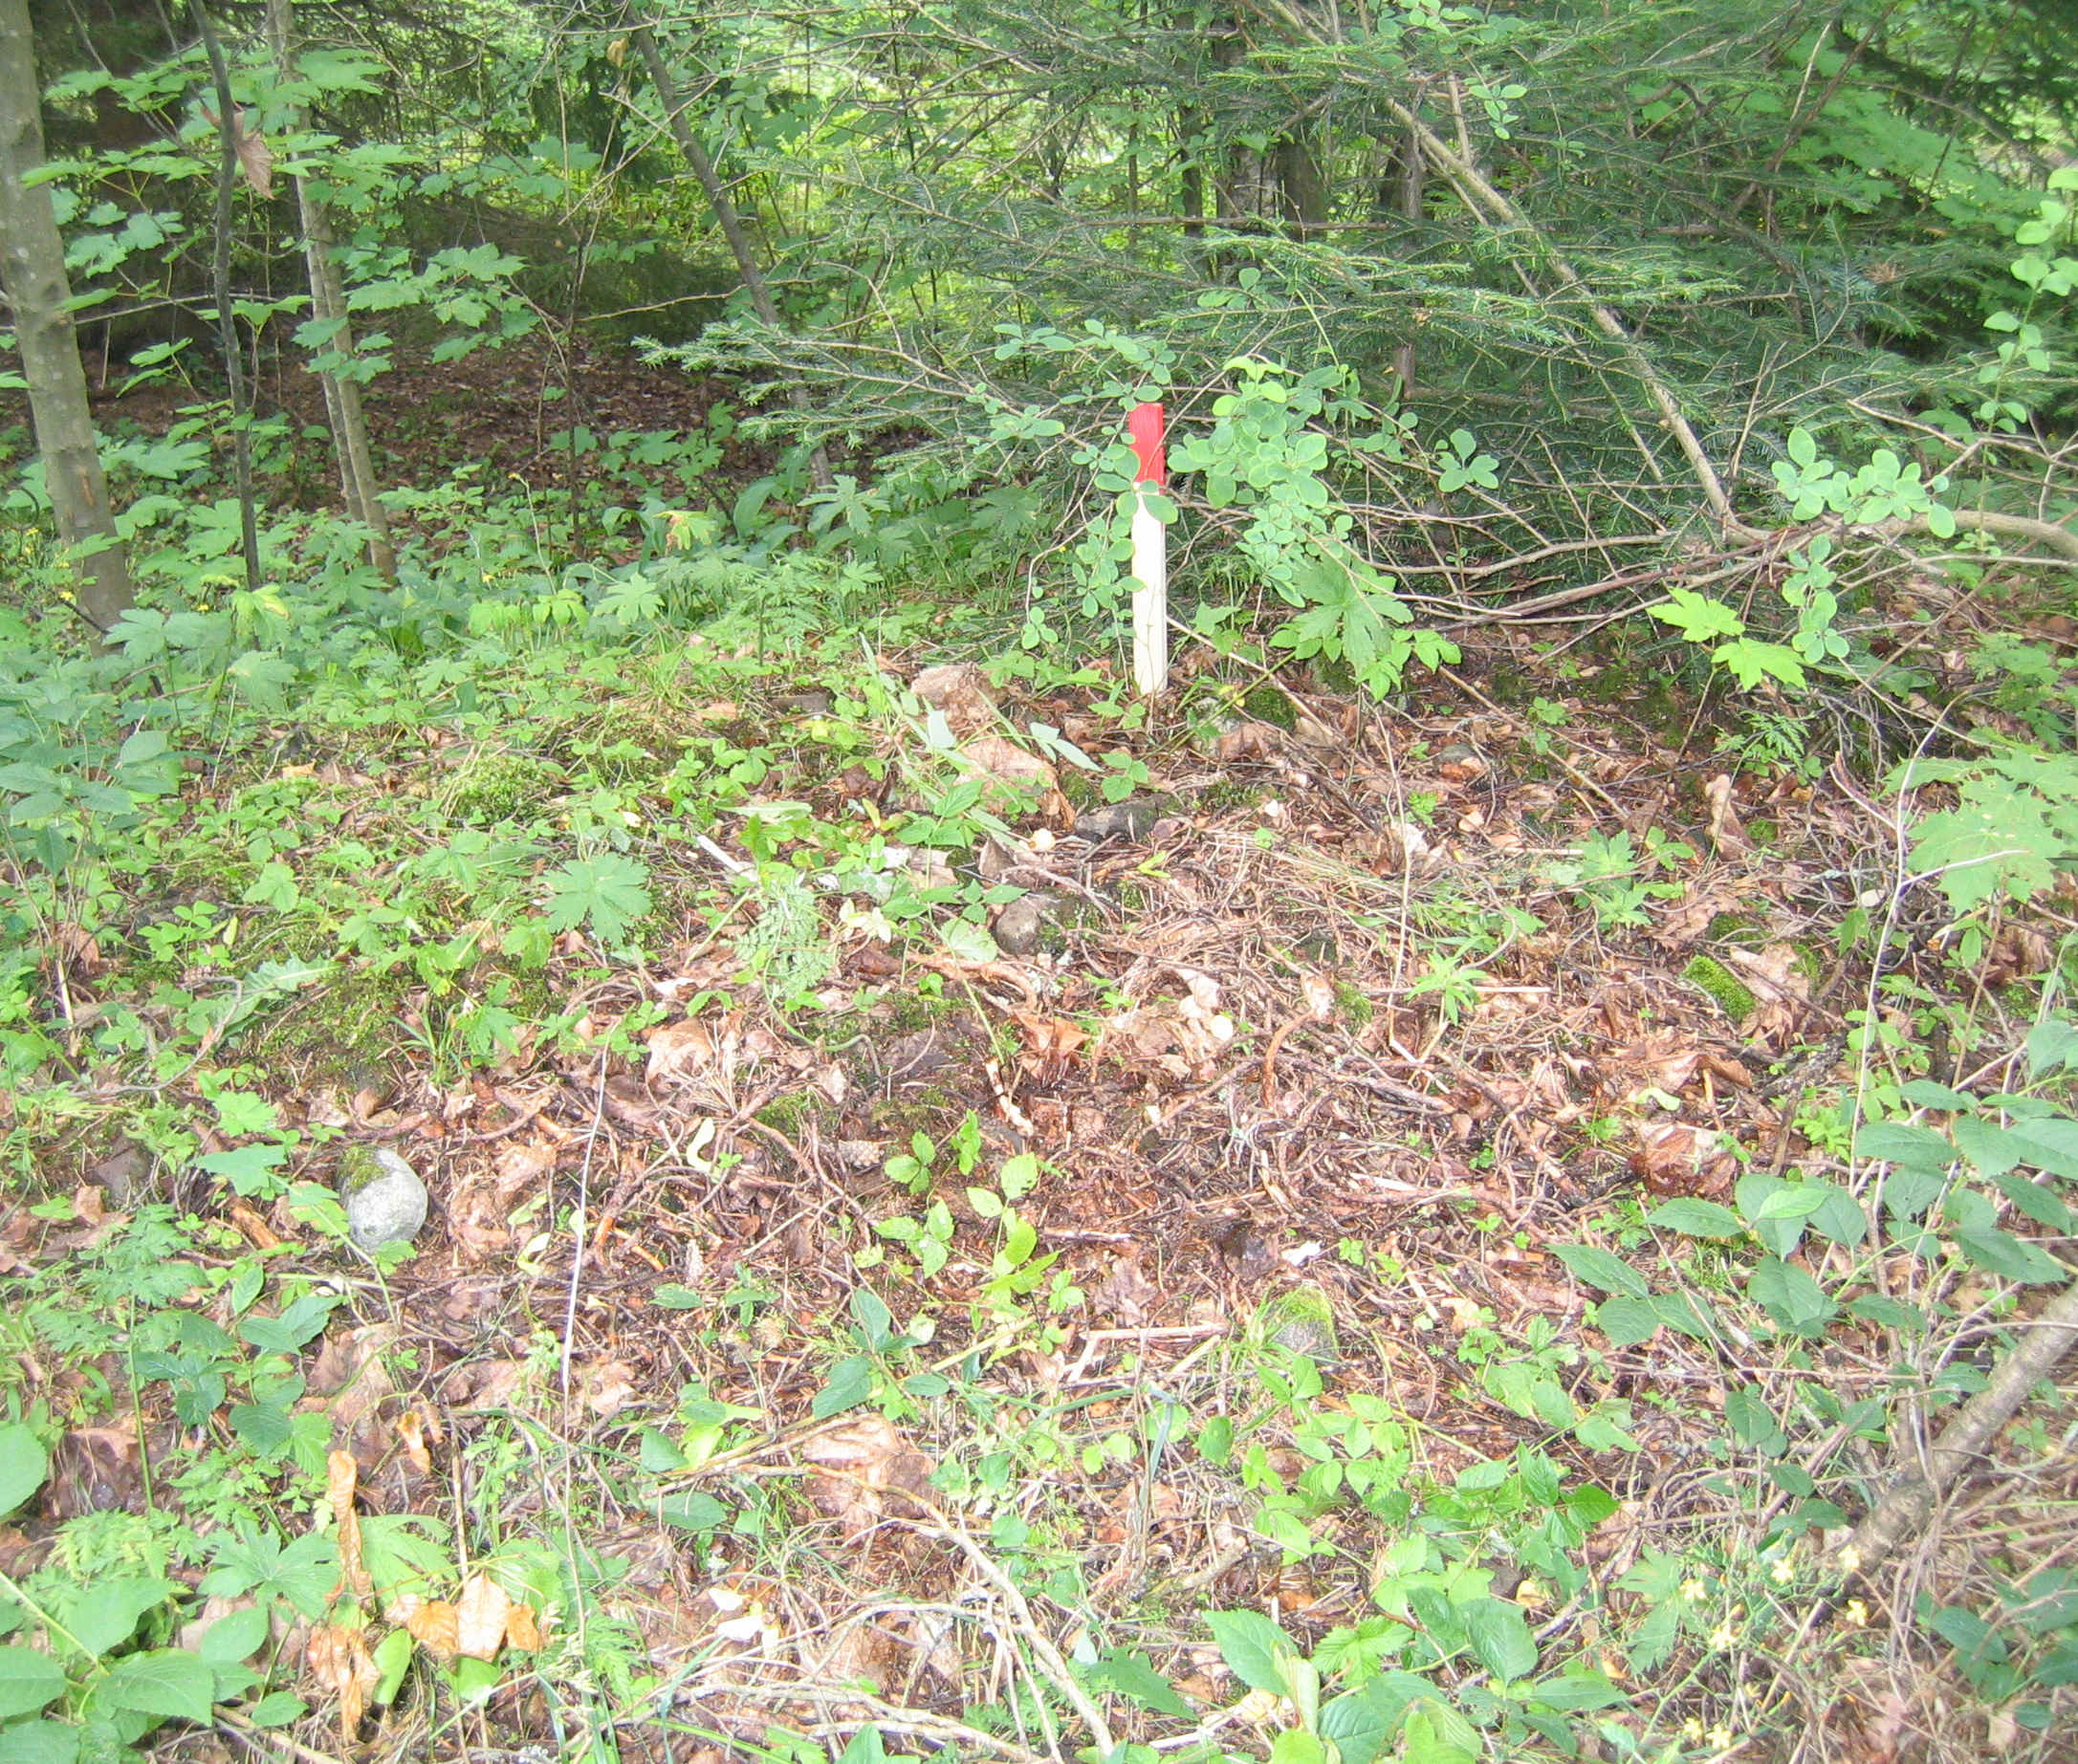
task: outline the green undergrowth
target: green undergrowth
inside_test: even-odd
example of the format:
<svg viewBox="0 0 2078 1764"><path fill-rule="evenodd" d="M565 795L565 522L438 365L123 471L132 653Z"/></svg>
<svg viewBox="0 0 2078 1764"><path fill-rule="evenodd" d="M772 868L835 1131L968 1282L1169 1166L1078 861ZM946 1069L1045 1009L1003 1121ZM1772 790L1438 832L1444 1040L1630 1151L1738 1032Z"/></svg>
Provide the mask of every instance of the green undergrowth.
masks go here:
<svg viewBox="0 0 2078 1764"><path fill-rule="evenodd" d="M550 1697L570 1757L614 1758L625 1723L712 1736L639 1643L627 1558L599 1538L642 1513L711 1563L925 1610L942 1586L856 1587L798 1480L802 1430L874 1416L927 1461L918 1490L989 1566L985 1602L948 1620L966 1659L1014 1649L1009 1678L959 1677L954 1752L1055 1731L1093 1764L1714 1757L1739 1733L1785 1734L1819 1686L1877 1647L1843 1541L1921 1426L1953 1414L2067 1268L2078 1150L2060 962L1994 1011L1886 962L1880 913L1827 928L1877 978L1847 1021L1852 1077L1789 1098L1811 1170L1740 1168L1723 1197L1611 1203L1548 1244L1470 1199L1460 1223L1570 1282L1574 1300L1502 1313L1411 1265L1407 1244L1349 1236L1249 1319L1212 1323L1173 1354L1120 1330L1083 1385L1052 1385L1095 1316L1083 1264L1042 1228L1049 1198L1089 1174L1003 1150L951 1085L881 1100L886 1162L831 1226L849 1285L801 1301L777 1265L747 1259L720 1301L662 1271L642 1302L685 1318L685 1381L575 1429L556 1317L521 1318L514 1382L472 1438L470 1492L431 1512L363 1515L357 1544L326 1517L334 1405L309 1393L327 1345L387 1317L398 1254L355 1255L325 1172L339 1133L289 1093L383 1087L405 1073L445 1094L534 1067L639 1070L651 998L595 1017L601 989L733 955L681 1008L760 1006L822 1036L961 1034L957 992L935 974L837 1027L816 1015L847 939L988 961L993 887L972 859L1021 808L954 764L955 736L882 658L936 617L886 595L849 559L652 513L614 564L556 565L522 508L500 510L464 486L420 513L470 517L469 545L413 552L395 594L273 538L284 586L256 595L172 581L92 654L20 613L0 621L0 726L11 887L0 906L0 1152L37 1231L79 1233L71 1251L0 1275L0 1516L59 1493L78 1429L142 1429L137 1510L72 1513L33 1569L0 1578L0 1745L26 1758L112 1757L216 1720L324 1733L288 1632L370 1663L369 1704L444 1742L470 1721ZM2003 907L2055 885L2063 816L2059 756L1917 773L1951 904L1955 974L1996 943ZM2019 1732L2047 1733L2078 1671L2078 1581L2008 1550L1972 1596L1911 1612L1912 1633ZM1408 939L1407 1001L1446 1030L1542 921L1446 872L1409 898L1371 876L1354 931ZM1520 892L1594 936L1631 938L1674 896L1695 850L1651 827L1582 834L1517 863ZM1003 670L1034 694L1074 693L1095 739L1001 715L996 728L1112 802L1147 784L1143 717L1102 669L1022 655ZM479 1657L421 1644L405 1604L490 1597L532 1614ZM83 1171L127 1148L145 1176L110 1220L72 1197ZM1689 1502L1627 1532L1669 1432L1683 1442ZM589 1220L570 1208L529 1223L522 1273L584 1241ZM1160 1505L1196 1556L1118 1555ZM2020 804L2043 845L2032 867L1981 837ZM804 1140L831 1125L819 1105L775 1101L760 1124ZM224 1223L234 1201L302 1234L268 1249ZM758 1755L790 1764L825 1753L776 1720ZM1688 976L1738 1018L1730 970L1703 956ZM1063 1615L1065 1643L1039 1646L1017 1601ZM803 1370L782 1394L753 1370L777 1355ZM419 1369L420 1343L383 1349L400 1386ZM1334 1002L1355 1023L1373 1006L1349 987ZM1535 723L1555 756L1564 718Z"/></svg>

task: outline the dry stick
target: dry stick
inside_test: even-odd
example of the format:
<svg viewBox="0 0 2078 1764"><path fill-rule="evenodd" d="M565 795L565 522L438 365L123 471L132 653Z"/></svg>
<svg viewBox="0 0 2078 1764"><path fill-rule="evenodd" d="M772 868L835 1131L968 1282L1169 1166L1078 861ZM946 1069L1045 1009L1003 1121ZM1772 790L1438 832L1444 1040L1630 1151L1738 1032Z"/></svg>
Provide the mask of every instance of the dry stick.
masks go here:
<svg viewBox="0 0 2078 1764"><path fill-rule="evenodd" d="M2051 1376L2062 1360L2078 1342L2078 1281L2074 1281L2038 1317L2028 1321L2022 1340L1995 1369L1984 1388L1969 1400L1922 1456L1920 1469L1892 1487L1860 1523L1842 1555L1866 1579L1911 1534L1921 1528L1931 1516L1936 1501L1953 1481L1978 1462L1984 1448L2021 1406L2036 1384Z"/></svg>
<svg viewBox="0 0 2078 1764"><path fill-rule="evenodd" d="M675 142L694 173L735 260L747 294L759 319L775 331L783 329L779 316L739 214L711 158L686 120L686 98L679 94L648 25L637 24L630 32L630 40L645 62ZM818 489L831 490L833 481L825 453L820 444L811 450L808 464ZM805 412L810 404L805 389L797 383L789 385L788 400L798 411Z"/></svg>

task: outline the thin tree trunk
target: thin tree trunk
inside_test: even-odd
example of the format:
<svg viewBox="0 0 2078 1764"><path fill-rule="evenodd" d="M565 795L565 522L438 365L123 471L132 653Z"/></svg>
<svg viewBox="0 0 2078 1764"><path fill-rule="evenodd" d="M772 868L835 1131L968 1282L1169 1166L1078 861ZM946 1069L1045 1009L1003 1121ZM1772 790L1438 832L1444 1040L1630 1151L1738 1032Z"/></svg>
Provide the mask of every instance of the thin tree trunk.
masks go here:
<svg viewBox="0 0 2078 1764"><path fill-rule="evenodd" d="M711 160L686 119L684 98L678 92L649 27L640 23L630 30L630 40L645 62L674 140L697 179L735 260L747 294L759 319L776 330L782 329L780 317L742 220ZM829 490L833 482L825 452L818 444L808 457L811 473L818 489ZM798 411L810 407L805 390L798 385L789 388L789 400Z"/></svg>
<svg viewBox="0 0 2078 1764"><path fill-rule="evenodd" d="M317 370L332 432L346 512L368 529L370 560L389 586L397 584L397 564L384 508L378 496L371 449L358 382L328 369ZM350 355L353 341L337 267L327 211L305 178L297 174L295 181L314 316L334 326L325 350L336 355ZM271 50L285 79L290 75L293 30L291 0L268 0L267 28Z"/></svg>
<svg viewBox="0 0 2078 1764"><path fill-rule="evenodd" d="M1425 216L1425 185L1423 154L1419 140L1411 133L1406 140L1398 182L1397 206L1402 218L1417 225ZM1399 396L1403 405L1414 397L1416 355L1414 343L1411 340L1398 346L1394 354L1394 366L1400 381Z"/></svg>
<svg viewBox="0 0 2078 1764"><path fill-rule="evenodd" d="M215 199L212 279L218 332L230 397L247 589L256 594L262 585L250 442L251 400L230 294L230 266L233 187L237 173L237 133L240 125L232 99L228 69L214 27L200 0L189 2L208 59L217 100L220 157Z"/></svg>
<svg viewBox="0 0 2078 1764"><path fill-rule="evenodd" d="M25 0L0 0L0 282L10 302L31 403L33 423L59 536L78 573L74 604L86 621L104 635L134 601L129 571L109 501L91 420L86 382L71 317L63 248L47 187L26 182L43 164L43 142L32 30Z"/></svg>
<svg viewBox="0 0 2078 1764"><path fill-rule="evenodd" d="M1454 186L1470 210L1489 225L1505 225L1528 242L1556 279L1584 303L1595 326L1614 344L1690 466L1705 500L1723 531L1746 538L1758 532L1738 516L1717 468L1654 361L1615 313L1528 216L1517 208L1481 172L1466 140L1454 146L1435 134L1408 104L1381 92L1381 104L1409 133L1410 142ZM1296 37L1326 47L1341 46L1340 22L1316 19L1292 0L1248 0L1258 11L1283 24Z"/></svg>

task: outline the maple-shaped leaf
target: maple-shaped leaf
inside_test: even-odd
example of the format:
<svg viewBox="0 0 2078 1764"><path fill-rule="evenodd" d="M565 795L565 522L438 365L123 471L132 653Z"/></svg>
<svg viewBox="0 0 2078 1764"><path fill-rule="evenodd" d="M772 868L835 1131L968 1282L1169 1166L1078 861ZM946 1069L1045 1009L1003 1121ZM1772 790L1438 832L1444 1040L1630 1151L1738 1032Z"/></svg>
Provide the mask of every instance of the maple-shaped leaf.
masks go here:
<svg viewBox="0 0 2078 1764"><path fill-rule="evenodd" d="M608 946L619 943L630 926L651 911L651 897L646 886L648 873L645 864L623 855L608 852L590 858L568 860L548 875L547 923L557 931L570 930L588 923L592 933Z"/></svg>

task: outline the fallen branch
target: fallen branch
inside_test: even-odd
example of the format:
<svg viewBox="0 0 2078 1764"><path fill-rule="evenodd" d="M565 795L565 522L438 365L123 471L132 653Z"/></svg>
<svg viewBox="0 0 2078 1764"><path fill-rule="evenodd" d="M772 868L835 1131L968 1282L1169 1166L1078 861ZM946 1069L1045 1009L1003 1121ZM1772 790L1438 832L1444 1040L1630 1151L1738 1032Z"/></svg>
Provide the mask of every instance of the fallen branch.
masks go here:
<svg viewBox="0 0 2078 1764"><path fill-rule="evenodd" d="M2038 1316L2026 1322L2021 1341L1995 1369L1984 1388L1969 1400L1925 1452L1918 1470L1896 1483L1867 1514L1841 1554L1850 1575L1869 1579L1904 1538L1925 1526L1938 1498L1957 1478L1980 1463L1985 1448L2015 1414L2037 1383L2051 1376L2064 1357L2078 1343L2078 1280Z"/></svg>

